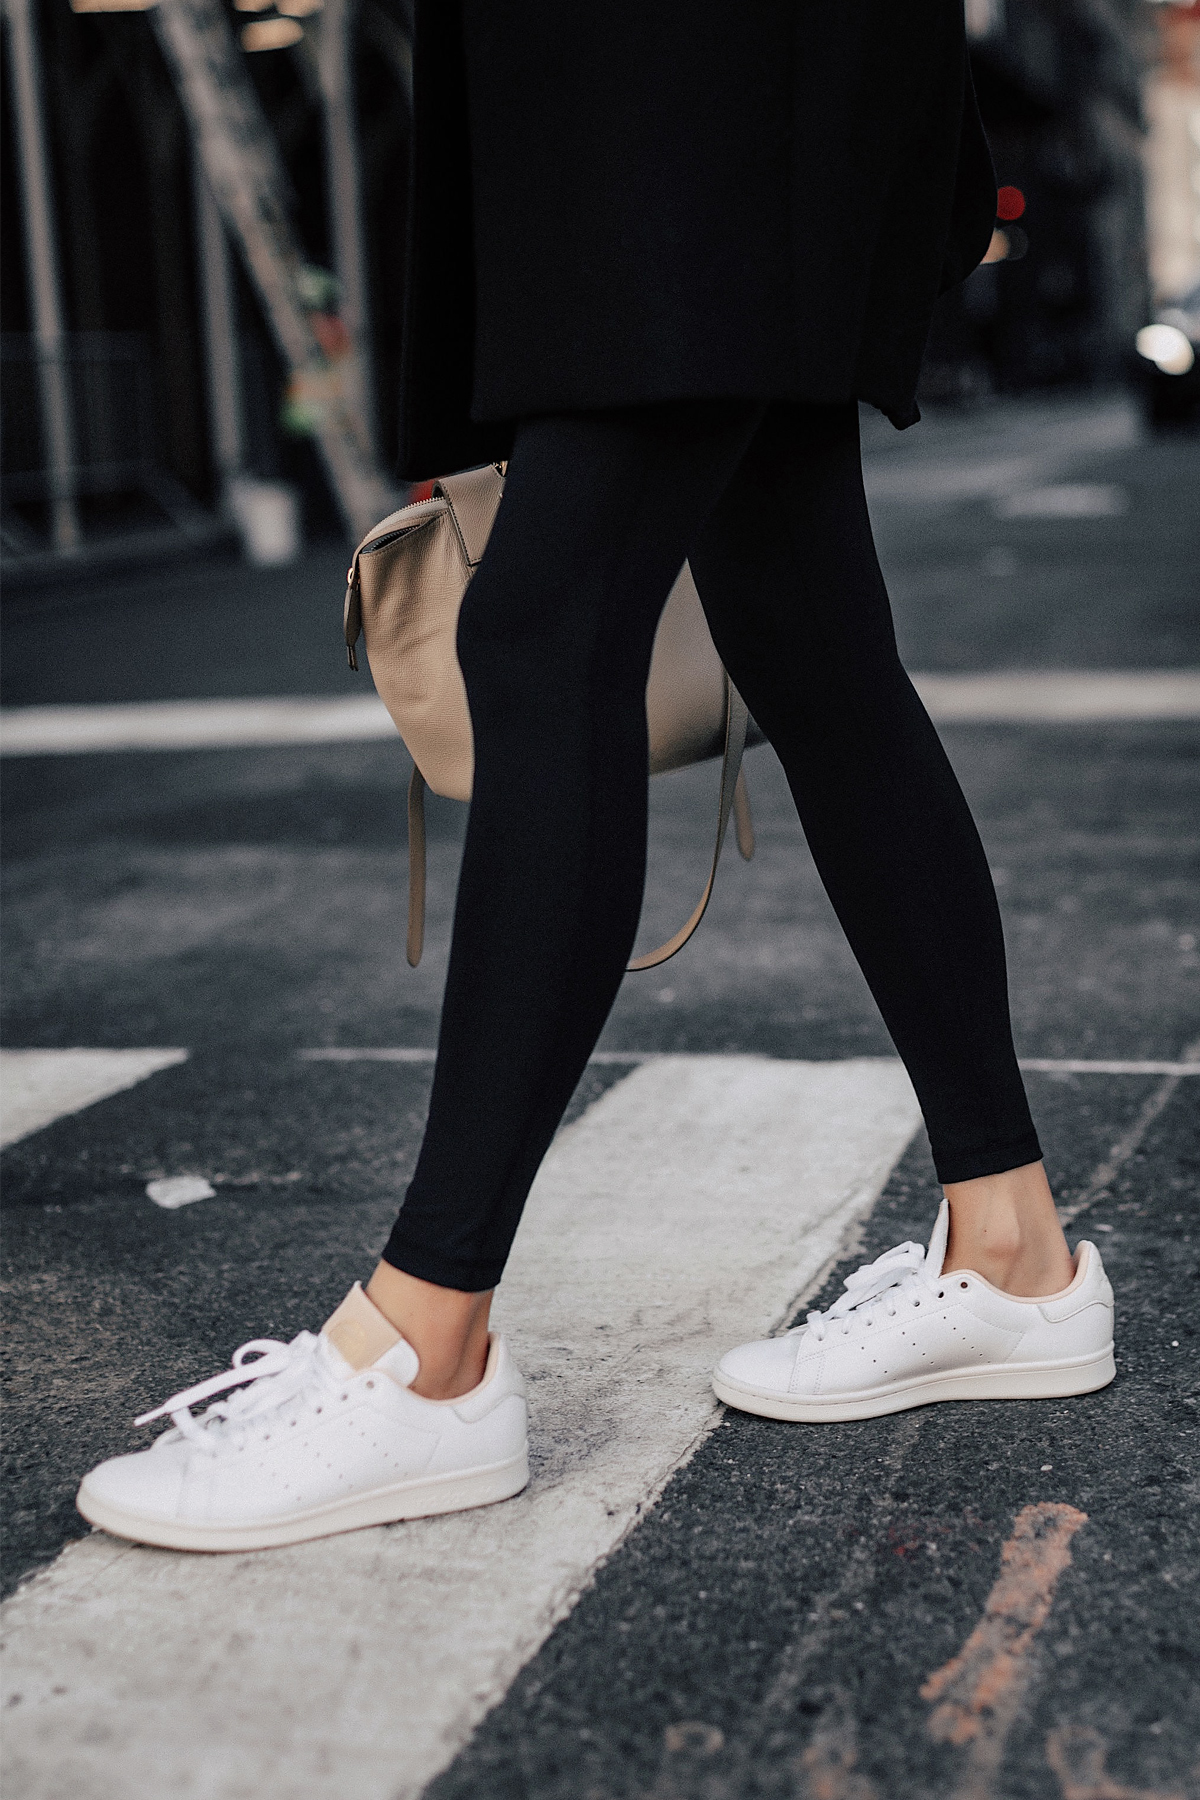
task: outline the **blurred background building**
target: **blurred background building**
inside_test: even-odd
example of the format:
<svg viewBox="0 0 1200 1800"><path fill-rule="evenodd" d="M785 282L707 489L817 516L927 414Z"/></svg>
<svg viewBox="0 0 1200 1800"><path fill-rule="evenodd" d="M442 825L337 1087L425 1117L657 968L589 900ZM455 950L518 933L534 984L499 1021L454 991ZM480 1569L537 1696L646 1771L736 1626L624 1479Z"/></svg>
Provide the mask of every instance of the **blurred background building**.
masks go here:
<svg viewBox="0 0 1200 1800"><path fill-rule="evenodd" d="M970 0L966 14L976 88L1004 199L992 260L942 307L931 346L925 384L929 397L1111 379L1120 373L1134 333L1147 316L1142 157L1143 113L1142 85L1153 46L1153 10L1140 0Z"/></svg>
<svg viewBox="0 0 1200 1800"><path fill-rule="evenodd" d="M411 82L410 0L159 0L5 0L0 306L3 395L3 559L29 580L74 558L81 566L238 537L260 561L286 558L298 541L345 532L387 505L395 443ZM963 403L986 394L1129 380L1138 332L1184 302L1200 280L1200 4L1147 0L966 0L975 79L1002 186L990 262L939 306L923 384L926 401ZM247 180L227 166L237 144Z"/></svg>
<svg viewBox="0 0 1200 1800"><path fill-rule="evenodd" d="M1135 336L1161 305L1180 300L1200 281L1200 6L1132 0L967 0L967 20L976 86L1001 188L995 257L941 304L930 348L924 385L928 398L1120 381L1136 370Z"/></svg>

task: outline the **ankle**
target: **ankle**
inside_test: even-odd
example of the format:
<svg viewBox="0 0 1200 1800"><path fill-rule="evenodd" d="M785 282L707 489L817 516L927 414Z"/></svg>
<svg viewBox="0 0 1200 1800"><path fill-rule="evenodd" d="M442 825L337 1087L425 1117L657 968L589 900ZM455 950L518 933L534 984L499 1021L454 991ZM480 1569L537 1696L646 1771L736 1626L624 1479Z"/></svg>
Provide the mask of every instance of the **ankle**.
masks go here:
<svg viewBox="0 0 1200 1800"><path fill-rule="evenodd" d="M415 1351L421 1366L411 1388L423 1398L456 1399L480 1383L488 1360L491 1293L473 1294L428 1283L380 1261L366 1287L367 1296Z"/></svg>
<svg viewBox="0 0 1200 1800"><path fill-rule="evenodd" d="M999 1288L1020 1297L1039 1297L1062 1290L1074 1277L1074 1261L1063 1234L1042 1164L1037 1163L1004 1173L946 1186L945 1191L950 1207L950 1229L945 1266L947 1274L958 1268L971 1269Z"/></svg>

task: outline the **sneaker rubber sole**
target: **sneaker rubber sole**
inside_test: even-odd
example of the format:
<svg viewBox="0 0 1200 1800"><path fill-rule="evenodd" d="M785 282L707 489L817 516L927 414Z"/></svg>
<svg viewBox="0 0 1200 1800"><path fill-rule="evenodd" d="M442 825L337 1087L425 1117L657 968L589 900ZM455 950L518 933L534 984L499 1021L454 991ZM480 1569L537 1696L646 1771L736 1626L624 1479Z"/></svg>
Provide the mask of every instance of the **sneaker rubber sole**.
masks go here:
<svg viewBox="0 0 1200 1800"><path fill-rule="evenodd" d="M1017 1365L987 1365L973 1370L956 1370L921 1376L854 1395L832 1395L823 1400L757 1389L715 1373L712 1384L717 1397L735 1408L769 1418L797 1422L832 1422L871 1418L943 1401L1014 1400L1076 1396L1098 1390L1110 1384L1116 1375L1112 1343L1104 1350L1081 1358Z"/></svg>
<svg viewBox="0 0 1200 1800"><path fill-rule="evenodd" d="M139 1543L180 1550L217 1553L274 1548L359 1529L482 1506L509 1499L523 1490L529 1479L527 1451L497 1465L414 1480L372 1490L332 1503L250 1523L211 1524L140 1516L92 1494L86 1476L76 1498L77 1508L93 1525L113 1535Z"/></svg>

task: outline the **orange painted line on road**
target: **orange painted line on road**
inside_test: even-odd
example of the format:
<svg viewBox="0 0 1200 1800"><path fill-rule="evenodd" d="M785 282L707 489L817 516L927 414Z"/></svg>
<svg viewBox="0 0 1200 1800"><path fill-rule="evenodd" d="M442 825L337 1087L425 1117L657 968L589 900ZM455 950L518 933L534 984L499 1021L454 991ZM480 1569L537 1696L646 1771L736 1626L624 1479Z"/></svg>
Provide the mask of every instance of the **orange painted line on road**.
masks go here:
<svg viewBox="0 0 1200 1800"><path fill-rule="evenodd" d="M1059 1577L1071 1562L1071 1538L1087 1521L1086 1514L1064 1503L1037 1503L1022 1508L1001 1554L1001 1572L989 1595L980 1620L957 1655L928 1677L920 1691L923 1699L938 1703L928 1722L934 1739L959 1745L1005 1730L1025 1679L1025 1658L1048 1614Z"/></svg>
<svg viewBox="0 0 1200 1800"><path fill-rule="evenodd" d="M1099 1733L1088 1727L1067 1725L1050 1733L1046 1745L1047 1761L1058 1778L1064 1800L1185 1800L1182 1793L1132 1787L1118 1782L1106 1773L1106 1745Z"/></svg>
<svg viewBox="0 0 1200 1800"><path fill-rule="evenodd" d="M795 1766L798 1782L796 1790L797 1800L880 1800L879 1789L857 1768L858 1758L856 1729L852 1714L845 1711L831 1719L819 1721L812 1739Z"/></svg>

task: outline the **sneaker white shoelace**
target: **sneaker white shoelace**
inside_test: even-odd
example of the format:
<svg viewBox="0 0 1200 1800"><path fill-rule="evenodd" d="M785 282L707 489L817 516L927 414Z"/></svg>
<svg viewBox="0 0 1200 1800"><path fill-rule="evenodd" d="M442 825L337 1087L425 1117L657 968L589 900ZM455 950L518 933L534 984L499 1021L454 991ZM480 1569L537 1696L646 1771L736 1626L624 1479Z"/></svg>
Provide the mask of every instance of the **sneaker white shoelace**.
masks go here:
<svg viewBox="0 0 1200 1800"><path fill-rule="evenodd" d="M933 1292L926 1268L926 1246L910 1241L888 1251L871 1263L864 1265L844 1280L845 1293L826 1310L809 1312L804 1324L793 1327L787 1336L810 1331L815 1342L823 1342L832 1325L840 1322L844 1334L852 1328L851 1314L861 1317L882 1308L888 1317L895 1317L902 1304L917 1306Z"/></svg>
<svg viewBox="0 0 1200 1800"><path fill-rule="evenodd" d="M330 1399L345 1388L345 1375L339 1376L322 1351L322 1338L305 1331L288 1343L267 1338L247 1341L234 1352L231 1368L176 1394L155 1409L139 1416L134 1422L140 1426L169 1415L176 1430L208 1454L233 1446L245 1435L241 1428L297 1399L304 1389L312 1389L315 1400L325 1391ZM211 1396L236 1387L242 1390L194 1415L190 1408Z"/></svg>

